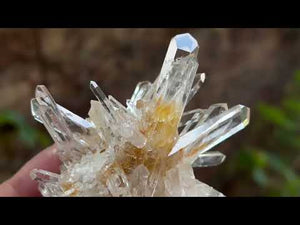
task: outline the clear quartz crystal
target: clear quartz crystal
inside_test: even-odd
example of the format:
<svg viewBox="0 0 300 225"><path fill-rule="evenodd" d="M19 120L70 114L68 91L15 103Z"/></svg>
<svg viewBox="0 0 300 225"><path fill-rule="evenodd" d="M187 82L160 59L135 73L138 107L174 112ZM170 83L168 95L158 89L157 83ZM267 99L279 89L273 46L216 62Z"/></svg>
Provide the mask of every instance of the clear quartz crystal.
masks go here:
<svg viewBox="0 0 300 225"><path fill-rule="evenodd" d="M210 151L210 152L202 154L199 155L197 159L193 162L192 166L195 167L203 167L216 166L220 164L224 161L226 157L223 153L215 151Z"/></svg>
<svg viewBox="0 0 300 225"><path fill-rule="evenodd" d="M213 104L207 109L196 109L184 112L185 107L195 95L206 79L206 74L197 72L198 66L197 56L199 49L198 42L188 33L177 35L171 39L160 73L154 82L144 81L138 83L131 97L124 106L111 96L107 97L95 81L90 81L90 88L97 100L92 100L88 118L84 119L56 103L46 87L42 85L37 86L35 96L31 101L31 110L33 117L44 125L55 142L58 149L58 154L62 163L60 174L42 170L37 168L31 172L31 177L38 182L40 191L43 196L202 196L224 196L223 194L196 179L192 167L200 167L217 166L225 160L225 155L220 152L208 151L213 147L242 129L249 123L250 109L240 104L229 109L226 103Z"/></svg>

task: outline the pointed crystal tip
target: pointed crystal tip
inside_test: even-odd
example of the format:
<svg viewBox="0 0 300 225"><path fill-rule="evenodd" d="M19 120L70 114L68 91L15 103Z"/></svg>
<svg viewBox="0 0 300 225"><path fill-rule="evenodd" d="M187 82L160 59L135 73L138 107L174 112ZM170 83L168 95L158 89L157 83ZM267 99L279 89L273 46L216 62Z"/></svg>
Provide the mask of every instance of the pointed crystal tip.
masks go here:
<svg viewBox="0 0 300 225"><path fill-rule="evenodd" d="M90 81L90 87L97 88L98 86L96 82L94 81Z"/></svg>
<svg viewBox="0 0 300 225"><path fill-rule="evenodd" d="M197 57L199 46L197 41L188 33L183 33L185 34L181 34L177 35L171 39L165 58L165 62L162 69L163 72L166 66L168 65L164 65L175 60L182 57L185 57L192 54L195 57Z"/></svg>
<svg viewBox="0 0 300 225"><path fill-rule="evenodd" d="M98 99L99 100L102 102L105 102L103 101L107 98L103 91L101 89L95 81L90 81L90 88L94 94Z"/></svg>
<svg viewBox="0 0 300 225"><path fill-rule="evenodd" d="M196 49L198 48L198 44L197 40L192 37L189 33L183 33L185 34L180 34L175 36L174 39L176 41L176 45L178 49L191 53Z"/></svg>

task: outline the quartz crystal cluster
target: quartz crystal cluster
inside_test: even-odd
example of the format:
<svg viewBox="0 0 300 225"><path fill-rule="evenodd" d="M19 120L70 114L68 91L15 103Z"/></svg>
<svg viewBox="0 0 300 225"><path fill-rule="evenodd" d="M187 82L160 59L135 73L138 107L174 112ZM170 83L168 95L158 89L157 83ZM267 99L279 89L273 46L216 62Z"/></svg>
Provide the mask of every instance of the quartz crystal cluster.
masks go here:
<svg viewBox="0 0 300 225"><path fill-rule="evenodd" d="M123 105L111 96L106 96L94 80L90 82L90 88L97 100L92 100L88 118L84 119L74 114L55 102L45 86L41 85L36 86L35 97L31 101L31 110L35 119L44 124L56 144L61 162L60 174L50 172L35 168L31 173L31 177L39 183L39 189L43 196L224 196L223 194L196 179L193 172L193 167L199 167L216 166L224 161L225 155L216 151L208 151L213 147L227 138L244 128L249 123L250 109L242 105L237 105L229 109L226 104L215 104L206 109L197 109L184 112L185 107L196 93L205 79L205 73L197 73L198 64L197 55L199 47L197 41L188 33L178 35L172 38L159 75L153 83L146 81L138 83L131 98Z"/></svg>

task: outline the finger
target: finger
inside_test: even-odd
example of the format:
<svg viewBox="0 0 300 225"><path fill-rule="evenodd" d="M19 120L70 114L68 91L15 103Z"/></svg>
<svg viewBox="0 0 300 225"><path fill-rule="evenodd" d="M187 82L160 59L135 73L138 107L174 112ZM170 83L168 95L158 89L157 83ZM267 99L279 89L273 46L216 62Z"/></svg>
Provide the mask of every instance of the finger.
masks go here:
<svg viewBox="0 0 300 225"><path fill-rule="evenodd" d="M12 178L0 185L0 196L41 196L39 191L37 182L32 180L30 176L31 171L36 168L58 173L59 169L60 161L56 153L56 147L53 145L46 149L41 152L25 164Z"/></svg>

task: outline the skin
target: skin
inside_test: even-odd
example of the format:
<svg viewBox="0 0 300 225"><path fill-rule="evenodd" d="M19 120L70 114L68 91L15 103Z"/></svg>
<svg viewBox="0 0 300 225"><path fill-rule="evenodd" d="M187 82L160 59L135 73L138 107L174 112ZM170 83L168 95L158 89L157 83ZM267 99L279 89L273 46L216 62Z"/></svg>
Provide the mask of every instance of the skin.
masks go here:
<svg viewBox="0 0 300 225"><path fill-rule="evenodd" d="M41 169L56 173L59 173L60 160L57 157L55 144L42 151L25 164L15 175L6 181L0 184L0 197L40 197L41 195L39 191L37 182L32 180L30 176L30 172L34 169Z"/></svg>

